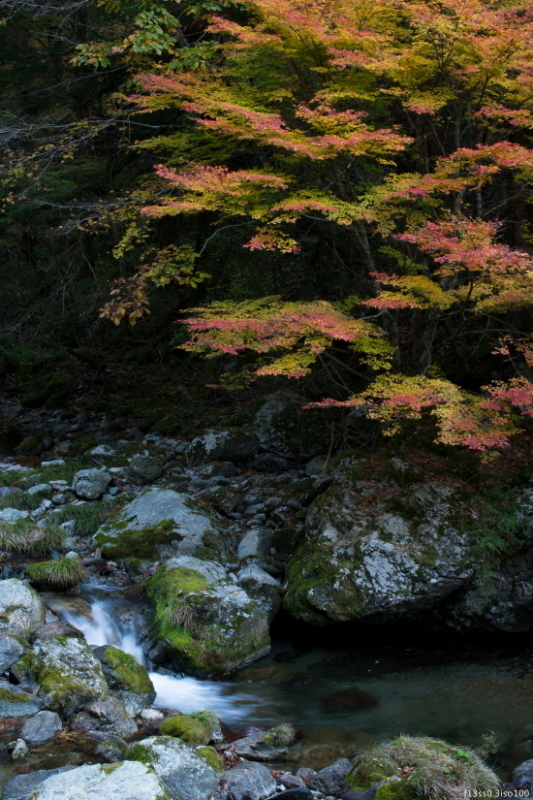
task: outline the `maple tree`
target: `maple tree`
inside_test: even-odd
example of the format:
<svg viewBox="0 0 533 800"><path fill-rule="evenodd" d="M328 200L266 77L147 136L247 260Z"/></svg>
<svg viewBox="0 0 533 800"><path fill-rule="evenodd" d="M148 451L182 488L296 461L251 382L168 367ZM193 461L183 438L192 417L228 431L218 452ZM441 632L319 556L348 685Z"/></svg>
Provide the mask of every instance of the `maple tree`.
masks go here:
<svg viewBox="0 0 533 800"><path fill-rule="evenodd" d="M253 229L245 247L306 257L306 230L332 231L342 243L353 283L337 303L314 298L288 303L278 298L202 307L187 321L195 337L187 347L213 354L252 351L260 358L258 373L300 377L338 340L358 356L367 387L347 400L325 400L322 404L364 405L370 415L389 423L430 413L436 418L441 441L481 449L502 445L520 426L520 416L533 414L533 386L527 376L533 357L515 313L532 308L533 262L527 250L530 238L527 221L533 163L530 134L533 123L533 10L528 2L472 0L378 0L252 0L241 5L247 15L212 15L203 43L201 67L177 65L138 77L143 90L132 98L142 113L177 108L189 122L185 134L145 145L170 154L171 165L156 168L166 190L141 210L146 217L215 214L215 228L199 251L181 252L176 262L175 279L193 280L208 242L231 223ZM476 319L492 330L489 347L506 363L497 379L468 391L446 376L436 345L444 336L452 349L470 336ZM107 317L137 319L147 311L148 280L159 276L144 267L103 311ZM520 227L508 222L517 208L525 209ZM172 264L167 264L165 281L172 279Z"/></svg>

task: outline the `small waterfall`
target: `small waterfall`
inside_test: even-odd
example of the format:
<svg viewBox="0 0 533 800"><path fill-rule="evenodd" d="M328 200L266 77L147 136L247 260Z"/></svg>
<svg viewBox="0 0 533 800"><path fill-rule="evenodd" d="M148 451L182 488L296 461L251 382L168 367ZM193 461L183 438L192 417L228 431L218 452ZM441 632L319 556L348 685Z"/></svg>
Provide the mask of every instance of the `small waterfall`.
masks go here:
<svg viewBox="0 0 533 800"><path fill-rule="evenodd" d="M151 671L150 676L157 694L155 706L175 709L187 713L204 710L213 710L225 723L238 723L253 715L253 709L258 703L257 699L236 690L233 684L210 681L201 681L194 678L165 675ZM63 618L81 631L89 644L99 646L110 644L132 655L140 663L145 665L145 657L137 638L134 618L124 623L117 619L115 600L91 600L91 618L65 609L62 613Z"/></svg>

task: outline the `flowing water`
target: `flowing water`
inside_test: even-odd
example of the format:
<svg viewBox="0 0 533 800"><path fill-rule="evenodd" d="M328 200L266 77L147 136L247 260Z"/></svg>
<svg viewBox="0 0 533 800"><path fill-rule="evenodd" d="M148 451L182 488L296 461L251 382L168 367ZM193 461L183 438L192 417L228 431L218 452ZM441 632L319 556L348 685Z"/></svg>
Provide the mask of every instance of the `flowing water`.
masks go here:
<svg viewBox="0 0 533 800"><path fill-rule="evenodd" d="M154 671L149 673L157 692L156 705L185 712L213 709L230 729L237 730L249 726L271 726L285 720L300 729L301 739L289 750L289 761L276 766L294 771L301 765L318 769L398 733L435 736L456 744L479 745L483 734L494 732L500 744L491 764L504 780L520 761L533 757L533 652L515 636L493 642L486 636L479 642L466 642L457 638L421 642L420 631L405 632L392 629L354 629L343 627L325 633L307 628L278 631L270 654L229 680L217 682ZM138 633L142 611L135 598L111 587L85 585L82 597L50 596L45 600L52 609L81 630L91 645L113 644L146 664ZM0 784L17 772L95 762L94 743L82 742L83 737L67 732L33 752L24 762L11 763L3 757ZM0 743L16 738L16 731L0 733Z"/></svg>
<svg viewBox="0 0 533 800"><path fill-rule="evenodd" d="M424 647L380 634L368 645L359 632L359 641L332 641L312 647L308 644L312 632L306 632L297 642L275 641L270 655L238 674L234 680L219 682L197 680L193 678L149 673L157 692L156 705L186 712L211 708L233 729L249 725L269 726L287 720L303 731L303 737L291 752L296 766L304 764L319 768L372 743L402 733L437 736L454 743L479 745L483 734L494 732L500 744L493 764L504 778L520 761L533 757L533 654L524 651L510 652L500 643L479 648L476 644L448 647L432 641ZM137 639L135 608L123 613L123 600L109 599L91 601L91 618L67 611L63 616L83 631L89 644L114 644L145 663L144 655Z"/></svg>

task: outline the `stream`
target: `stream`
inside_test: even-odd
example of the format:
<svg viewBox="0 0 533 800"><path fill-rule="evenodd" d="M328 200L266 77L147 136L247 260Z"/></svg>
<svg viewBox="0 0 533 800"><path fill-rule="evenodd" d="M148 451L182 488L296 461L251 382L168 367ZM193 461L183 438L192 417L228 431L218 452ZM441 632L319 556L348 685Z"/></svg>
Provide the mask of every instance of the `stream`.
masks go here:
<svg viewBox="0 0 533 800"><path fill-rule="evenodd" d="M304 735L289 753L295 769L303 765L319 769L376 741L402 734L438 736L452 743L479 745L483 734L494 732L500 746L491 764L503 779L518 763L533 756L533 655L514 638L491 641L486 635L481 644L452 638L447 642L426 640L422 646L414 630L409 641L402 631L366 629L351 640L344 636L313 634L315 643L304 630L275 638L271 653L230 680L219 682L154 672L149 673L158 695L154 705L188 712L212 708L230 728L236 729L251 725L270 726L286 720L299 728ZM48 599L49 606L82 631L91 645L113 644L146 663L137 634L138 607L113 589L102 598L103 587L84 586L82 596L90 605L90 617L64 606L65 596Z"/></svg>

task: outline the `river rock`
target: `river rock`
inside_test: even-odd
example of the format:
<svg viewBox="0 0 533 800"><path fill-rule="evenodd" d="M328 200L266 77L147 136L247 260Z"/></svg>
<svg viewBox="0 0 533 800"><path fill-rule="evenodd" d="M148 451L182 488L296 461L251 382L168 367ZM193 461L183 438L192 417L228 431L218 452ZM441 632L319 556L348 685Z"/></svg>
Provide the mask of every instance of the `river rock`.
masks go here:
<svg viewBox="0 0 533 800"><path fill-rule="evenodd" d="M234 741L228 748L240 757L249 760L261 762L270 762L284 759L288 751L288 747L271 744L264 740L269 734L261 731Z"/></svg>
<svg viewBox="0 0 533 800"><path fill-rule="evenodd" d="M350 761L345 758L341 758L334 763L318 772L312 779L309 784L310 789L320 792L326 796L333 796L336 798L344 798L346 793L351 788L345 781L345 777L350 769L351 765Z"/></svg>
<svg viewBox="0 0 533 800"><path fill-rule="evenodd" d="M24 582L15 578L0 580L0 635L19 636L26 639L45 621L45 608L38 594Z"/></svg>
<svg viewBox="0 0 533 800"><path fill-rule="evenodd" d="M34 646L28 670L35 679L39 687L39 696L45 699L48 707L66 719L85 705L93 701L103 699L109 692L99 660L95 657L92 650L85 641L71 637L63 639L38 639Z"/></svg>
<svg viewBox="0 0 533 800"><path fill-rule="evenodd" d="M259 450L259 439L254 435L240 432L208 430L203 436L193 439L187 453L188 464L193 467L208 462L218 461L241 462L252 458Z"/></svg>
<svg viewBox="0 0 533 800"><path fill-rule="evenodd" d="M35 790L47 779L55 775L58 775L77 768L69 765L49 770L40 770L34 771L28 774L18 775L6 783L3 788L2 795L2 800L32 800Z"/></svg>
<svg viewBox="0 0 533 800"><path fill-rule="evenodd" d="M127 477L130 482L137 485L144 485L154 483L163 473L163 467L160 461L153 456L146 454L136 454L131 460L126 470Z"/></svg>
<svg viewBox="0 0 533 800"><path fill-rule="evenodd" d="M191 674L201 677L225 675L265 655L270 648L267 618L253 599L239 586L235 585L223 567L216 563L189 557L181 557L167 561L151 580L147 590L156 607L154 623L158 636L149 654L157 663L169 662Z"/></svg>
<svg viewBox="0 0 533 800"><path fill-rule="evenodd" d="M5 680L0 679L0 717L23 717L33 715L40 711L43 704L40 699L26 692L19 686L14 685Z"/></svg>
<svg viewBox="0 0 533 800"><path fill-rule="evenodd" d="M136 761L125 761L111 766L96 764L83 766L46 778L39 786L34 794L26 796L25 800L51 800L80 800L80 791L83 791L83 800L168 800L168 796L160 780L152 768Z"/></svg>
<svg viewBox="0 0 533 800"><path fill-rule="evenodd" d="M15 662L19 660L24 653L25 649L18 639L11 636L0 636L0 673L2 673L9 669Z"/></svg>
<svg viewBox="0 0 533 800"><path fill-rule="evenodd" d="M72 487L76 495L82 499L91 500L96 500L104 493L112 478L110 474L106 470L93 468L78 471L74 476L72 483Z"/></svg>
<svg viewBox="0 0 533 800"><path fill-rule="evenodd" d="M109 686L110 694L119 699L129 714L133 716L150 706L155 699L156 693L147 671L133 656L111 645L105 645L94 650L94 653L101 663L103 672Z"/></svg>
<svg viewBox="0 0 533 800"><path fill-rule="evenodd" d="M463 485L457 482L424 481L423 475L393 458L385 469L373 474L366 460L348 463L345 470L311 506L306 517L305 539L287 564L288 586L283 605L296 617L317 624L357 619L373 623L381 623L423 614L468 582L480 566L469 533L457 524L457 508L463 508L467 520L470 504Z"/></svg>
<svg viewBox="0 0 533 800"><path fill-rule="evenodd" d="M248 595L255 600L269 621L271 623L281 606L281 588L278 581L268 573L256 564L250 564L238 572L237 576L239 585L243 587Z"/></svg>
<svg viewBox="0 0 533 800"><path fill-rule="evenodd" d="M177 739L166 736L158 736L145 739L131 746L128 752L128 758L150 763L157 774L172 800L211 800L215 793L219 779L219 774L198 755L195 750Z"/></svg>
<svg viewBox="0 0 533 800"><path fill-rule="evenodd" d="M146 489L134 500L126 505L114 519L100 527L94 538L95 543L106 557L135 557L162 560L178 555L195 555L199 553L208 557L218 559L225 553L230 543L229 535L214 518L207 513L205 508L188 495L168 489Z"/></svg>
<svg viewBox="0 0 533 800"><path fill-rule="evenodd" d="M36 746L52 739L63 726L60 718L55 712L44 710L38 713L26 721L23 726L21 732L21 738L31 746Z"/></svg>
<svg viewBox="0 0 533 800"><path fill-rule="evenodd" d="M222 784L227 794L235 800L263 800L272 796L276 791L276 782L267 767L259 763L255 763L245 762L234 767L225 772L222 780Z"/></svg>
<svg viewBox="0 0 533 800"><path fill-rule="evenodd" d="M98 730L108 734L113 734L123 739L130 737L137 732L137 725L120 702L116 697L110 696L86 705L81 712L75 715L71 722L71 728L75 730Z"/></svg>

